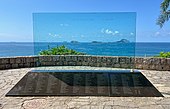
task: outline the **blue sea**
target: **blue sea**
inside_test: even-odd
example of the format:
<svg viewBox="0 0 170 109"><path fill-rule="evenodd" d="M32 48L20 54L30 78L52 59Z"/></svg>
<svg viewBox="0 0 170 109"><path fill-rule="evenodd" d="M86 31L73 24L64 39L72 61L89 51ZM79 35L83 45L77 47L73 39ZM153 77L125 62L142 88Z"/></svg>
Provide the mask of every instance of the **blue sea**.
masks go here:
<svg viewBox="0 0 170 109"><path fill-rule="evenodd" d="M160 51L161 53L162 51L166 52L170 51L170 43L94 43L86 42L70 43L66 42L48 43L40 43L22 42L1 42L0 45L0 57L13 56L23 56L38 55L39 51L48 49L48 47L54 47L62 45L64 45L68 48L76 50L80 52L83 52L89 55L97 55L116 56L131 56L148 57L158 55Z"/></svg>

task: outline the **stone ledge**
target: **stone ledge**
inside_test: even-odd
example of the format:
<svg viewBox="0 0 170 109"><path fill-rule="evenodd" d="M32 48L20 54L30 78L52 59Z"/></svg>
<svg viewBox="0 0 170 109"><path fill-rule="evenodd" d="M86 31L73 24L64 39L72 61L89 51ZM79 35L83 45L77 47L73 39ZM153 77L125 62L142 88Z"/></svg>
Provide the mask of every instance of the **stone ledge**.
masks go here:
<svg viewBox="0 0 170 109"><path fill-rule="evenodd" d="M145 57L127 57L109 56L102 56L84 55L52 55L50 56L29 56L11 57L1 57L0 60L0 70L8 69L23 68L30 67L49 66L83 66L102 67L121 68L131 68L149 70L160 70L169 71L170 69L170 58L163 58Z"/></svg>

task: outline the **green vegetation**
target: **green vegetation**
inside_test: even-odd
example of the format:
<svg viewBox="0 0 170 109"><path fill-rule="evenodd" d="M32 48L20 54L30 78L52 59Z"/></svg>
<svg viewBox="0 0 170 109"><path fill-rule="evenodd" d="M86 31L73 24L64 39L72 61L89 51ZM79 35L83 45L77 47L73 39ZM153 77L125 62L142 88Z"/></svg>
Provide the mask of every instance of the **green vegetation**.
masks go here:
<svg viewBox="0 0 170 109"><path fill-rule="evenodd" d="M156 57L169 58L170 58L170 52L159 52L161 53L157 56L154 57Z"/></svg>
<svg viewBox="0 0 170 109"><path fill-rule="evenodd" d="M62 46L57 46L59 47L50 48L48 45L48 50L46 50L40 51L39 55L85 55L85 53L78 52L72 49L70 49L66 48L63 44Z"/></svg>
<svg viewBox="0 0 170 109"><path fill-rule="evenodd" d="M160 16L159 17L157 21L157 25L158 25L162 28L165 22L169 20L170 16L170 12L169 8L170 0L164 0L161 4L160 8L161 8Z"/></svg>

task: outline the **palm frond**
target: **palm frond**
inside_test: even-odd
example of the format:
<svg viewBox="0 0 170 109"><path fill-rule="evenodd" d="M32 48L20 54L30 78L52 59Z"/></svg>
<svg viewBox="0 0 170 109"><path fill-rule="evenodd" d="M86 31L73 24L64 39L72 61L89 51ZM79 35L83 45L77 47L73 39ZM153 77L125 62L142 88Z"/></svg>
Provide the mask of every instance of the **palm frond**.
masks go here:
<svg viewBox="0 0 170 109"><path fill-rule="evenodd" d="M160 14L157 20L157 23L156 24L160 26L162 28L165 22L169 20L170 16L170 10L168 10L170 2L170 0L164 0L161 4L160 8L161 8Z"/></svg>
<svg viewBox="0 0 170 109"><path fill-rule="evenodd" d="M170 0L165 0L161 3L161 7L160 5L162 12L166 12L169 6Z"/></svg>

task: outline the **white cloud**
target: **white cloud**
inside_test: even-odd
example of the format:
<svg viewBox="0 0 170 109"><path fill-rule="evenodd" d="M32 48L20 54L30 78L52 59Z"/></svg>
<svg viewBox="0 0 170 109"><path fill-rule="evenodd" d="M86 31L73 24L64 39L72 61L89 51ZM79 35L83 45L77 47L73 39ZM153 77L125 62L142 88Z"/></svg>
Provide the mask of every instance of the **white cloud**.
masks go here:
<svg viewBox="0 0 170 109"><path fill-rule="evenodd" d="M131 31L130 35L134 35L133 31L132 33Z"/></svg>
<svg viewBox="0 0 170 109"><path fill-rule="evenodd" d="M155 32L155 36L159 36L160 34L160 32Z"/></svg>
<svg viewBox="0 0 170 109"><path fill-rule="evenodd" d="M62 23L64 24L60 24L60 26L65 27L69 26L69 24Z"/></svg>
<svg viewBox="0 0 170 109"><path fill-rule="evenodd" d="M107 29L106 31L105 29L105 33L108 34L112 34L113 32Z"/></svg>
<svg viewBox="0 0 170 109"><path fill-rule="evenodd" d="M101 33L108 34L110 34L114 36L115 35L121 33L118 31L114 31L107 29L102 28L101 31Z"/></svg>
<svg viewBox="0 0 170 109"><path fill-rule="evenodd" d="M51 33L48 33L49 36L51 36Z"/></svg>
<svg viewBox="0 0 170 109"><path fill-rule="evenodd" d="M56 34L48 33L49 36L53 37L57 37L61 38L62 36L60 34Z"/></svg>
<svg viewBox="0 0 170 109"><path fill-rule="evenodd" d="M116 34L117 34L120 32L118 31L113 32Z"/></svg>
<svg viewBox="0 0 170 109"><path fill-rule="evenodd" d="M160 37L164 36L165 37L170 36L170 30L160 30L155 32L151 35L156 36L162 36Z"/></svg>

